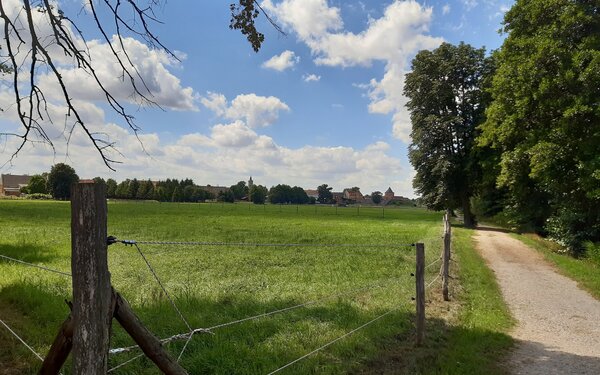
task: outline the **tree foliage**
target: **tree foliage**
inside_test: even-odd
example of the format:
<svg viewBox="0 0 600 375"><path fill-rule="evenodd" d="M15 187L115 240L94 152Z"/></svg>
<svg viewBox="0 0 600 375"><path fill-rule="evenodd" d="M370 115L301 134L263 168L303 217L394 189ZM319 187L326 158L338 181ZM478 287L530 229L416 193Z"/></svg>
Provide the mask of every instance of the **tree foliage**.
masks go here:
<svg viewBox="0 0 600 375"><path fill-rule="evenodd" d="M272 187L269 191L268 197L270 202L274 204L306 204L310 202L309 198L305 191L300 187L296 186L292 187L288 185L283 184L279 184Z"/></svg>
<svg viewBox="0 0 600 375"><path fill-rule="evenodd" d="M28 184L22 191L27 194L47 194L48 192L46 184L46 179L41 175L37 174L32 176Z"/></svg>
<svg viewBox="0 0 600 375"><path fill-rule="evenodd" d="M257 204L264 204L266 200L268 193L268 191L266 187L261 185L253 185L250 192L252 203Z"/></svg>
<svg viewBox="0 0 600 375"><path fill-rule="evenodd" d="M380 191L376 191L371 193L371 199L374 204L380 204L383 198L383 194Z"/></svg>
<svg viewBox="0 0 600 375"><path fill-rule="evenodd" d="M243 198L248 196L249 190L247 186L245 181L240 181L236 184L231 186L230 189L232 192L236 200L240 200Z"/></svg>
<svg viewBox="0 0 600 375"><path fill-rule="evenodd" d="M497 68L492 87L493 102L489 107L479 143L494 150L500 165L495 175L498 186L508 191L503 203L506 211L517 224L531 224L536 230L544 231L576 251L580 251L584 240L600 241L600 108L598 100L600 96L600 3L592 0L518 0L504 18L504 30L508 35L497 56Z"/></svg>
<svg viewBox="0 0 600 375"><path fill-rule="evenodd" d="M473 225L470 206L470 198L473 192L477 174L472 151L477 126L482 122L487 96L482 88L489 71L489 65L483 48L476 49L469 45L462 43L456 46L444 42L440 47L432 51L422 51L417 54L412 63L412 72L406 75L404 93L409 99L407 106L411 114L412 130L412 142L409 147L409 160L417 172L412 185L422 197L423 204L432 209L462 208L466 226Z"/></svg>
<svg viewBox="0 0 600 375"><path fill-rule="evenodd" d="M47 191L56 199L69 199L71 195L71 186L80 180L74 169L69 165L62 163L58 163L52 167L47 180Z"/></svg>
<svg viewBox="0 0 600 375"><path fill-rule="evenodd" d="M317 201L322 204L330 203L333 200L332 187L329 187L328 184L323 184L317 187L318 196Z"/></svg>

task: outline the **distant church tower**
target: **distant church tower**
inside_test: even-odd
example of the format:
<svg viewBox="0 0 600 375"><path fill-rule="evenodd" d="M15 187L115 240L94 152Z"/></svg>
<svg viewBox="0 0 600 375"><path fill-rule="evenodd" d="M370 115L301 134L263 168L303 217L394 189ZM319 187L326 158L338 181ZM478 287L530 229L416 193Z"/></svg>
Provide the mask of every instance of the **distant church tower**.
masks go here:
<svg viewBox="0 0 600 375"><path fill-rule="evenodd" d="M384 196L385 201L386 200L390 200L393 199L395 194L392 190L390 186L385 193Z"/></svg>
<svg viewBox="0 0 600 375"><path fill-rule="evenodd" d="M253 184L253 180L251 176L248 182L248 201L251 201L251 195Z"/></svg>

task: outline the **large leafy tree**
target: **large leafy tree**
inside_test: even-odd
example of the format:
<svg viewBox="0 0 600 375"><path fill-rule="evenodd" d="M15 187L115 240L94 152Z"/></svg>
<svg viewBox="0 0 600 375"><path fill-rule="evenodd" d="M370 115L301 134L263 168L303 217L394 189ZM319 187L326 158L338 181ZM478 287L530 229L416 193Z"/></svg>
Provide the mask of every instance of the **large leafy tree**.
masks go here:
<svg viewBox="0 0 600 375"><path fill-rule="evenodd" d="M62 163L58 163L52 167L47 180L47 189L55 199L69 199L71 192L71 186L80 180L74 169L69 165Z"/></svg>
<svg viewBox="0 0 600 375"><path fill-rule="evenodd" d="M483 48L477 49L467 44L453 45L444 43L433 51L422 51L417 54L412 63L412 72L406 75L404 93L409 99L407 106L411 114L412 130L412 142L409 147L409 159L416 171L413 185L427 207L434 209L463 209L465 226L474 226L474 219L471 212L470 199L473 193L477 174L477 164L474 159L473 146L477 126L482 123L487 96L482 88L491 66Z"/></svg>
<svg viewBox="0 0 600 375"><path fill-rule="evenodd" d="M504 30L508 35L498 55L498 67L492 86L493 101L487 112L488 119L482 127L479 143L493 148L499 154L500 166L497 176L498 185L508 190L507 209L514 219L521 224L532 224L536 229L545 231L576 252L581 251L583 240L600 240L600 2L593 0L518 0L504 18Z"/></svg>
<svg viewBox="0 0 600 375"><path fill-rule="evenodd" d="M329 187L327 183L322 185L318 186L317 190L318 194L318 198L317 201L323 204L328 203L333 200L333 198L332 187Z"/></svg>

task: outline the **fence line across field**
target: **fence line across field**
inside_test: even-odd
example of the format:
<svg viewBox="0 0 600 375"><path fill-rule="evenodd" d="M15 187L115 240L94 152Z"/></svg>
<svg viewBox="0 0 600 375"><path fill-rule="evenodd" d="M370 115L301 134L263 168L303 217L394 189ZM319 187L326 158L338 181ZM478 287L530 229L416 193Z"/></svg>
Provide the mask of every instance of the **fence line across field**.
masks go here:
<svg viewBox="0 0 600 375"><path fill-rule="evenodd" d="M111 243L121 243L127 245L133 245L137 244L144 245L170 245L193 246L216 246L239 247L339 247L350 248L354 247L361 248L383 248L406 247L414 247L416 243L400 243L378 244L352 244L320 243L258 243L236 242L216 242L194 241L154 241L132 240L124 240L114 239L108 242Z"/></svg>
<svg viewBox="0 0 600 375"><path fill-rule="evenodd" d="M365 286L330 295L314 300L264 313L224 323L221 323L210 327L194 329L192 334L203 333L212 333L213 330L245 322L262 318L316 304L329 300L344 296L384 287L389 284L388 282L401 279L394 277ZM164 344L180 340L187 340L189 333L184 333L178 334L159 340ZM110 349L109 354L117 354L131 351L140 347L134 344L133 346Z"/></svg>
<svg viewBox="0 0 600 375"><path fill-rule="evenodd" d="M284 365L267 374L272 375L312 355L343 339L348 336L358 331L379 320L397 310L397 307L382 314L358 327L331 341L308 353Z"/></svg>
<svg viewBox="0 0 600 375"><path fill-rule="evenodd" d="M41 361L43 361L44 360L42 356L38 353L24 340L12 329L1 319L0 318L0 323L17 339L32 353Z"/></svg>
<svg viewBox="0 0 600 375"><path fill-rule="evenodd" d="M41 265L28 262L0 254L0 258L1 258L17 263L44 270L50 272L63 275L64 276L72 277L73 276L69 273L62 271L43 266Z"/></svg>
<svg viewBox="0 0 600 375"><path fill-rule="evenodd" d="M23 265L73 278L73 312L85 317L80 321L75 318L72 336L68 337L60 330L55 343L63 336L67 340L73 340L73 344L80 352L74 351L74 372L90 373L79 369L103 366L102 372L112 372L146 355L164 372L167 367L177 371L168 373L178 374L186 371L178 364L196 333L210 333L214 330L291 311L332 299L390 286L398 287L399 291L393 293L401 299L411 283L403 283L400 276L379 280L372 284L336 293L313 300L204 328L193 328L169 293L140 245L177 246L267 247L272 248L288 247L317 248L385 248L391 250L414 247L416 251L416 293L415 297L417 309L417 345L422 345L425 325L425 292L442 277L445 301L447 297L448 269L450 254L451 229L448 212L444 217L444 246L442 255L425 266L425 247L423 243L375 243L367 244L345 243L275 243L133 240L123 240L106 236L106 200L101 186L85 182L77 185L76 206L72 198L72 222L79 226L72 225L72 255L73 274L0 254L0 258ZM187 328L187 332L181 333L159 340L141 323L124 298L111 287L107 258L107 245L118 243L134 247L177 314ZM107 348L109 340L99 339L105 333L110 336L110 325L95 312L111 310L111 319L115 317L138 345L112 349ZM395 296L390 303L393 307L355 328L270 372L269 375L279 372L305 359L400 309L400 305ZM123 353L142 348L143 352L109 369L94 357L89 355L81 356L82 352L102 355ZM186 340L175 362L162 346L171 342ZM443 259L443 270L425 285L426 269L436 264ZM46 365L46 361L12 329L0 319L2 325ZM100 343L96 348L82 340L82 332ZM55 358L54 343L46 358L51 363ZM56 365L57 374L64 363L66 356ZM87 292L103 290L106 295L98 292L98 297L88 298L96 293ZM65 346L57 350L67 350L67 355L71 348ZM86 282L87 275L92 275L93 280ZM83 206L87 209L75 209ZM102 333L94 336L94 332Z"/></svg>

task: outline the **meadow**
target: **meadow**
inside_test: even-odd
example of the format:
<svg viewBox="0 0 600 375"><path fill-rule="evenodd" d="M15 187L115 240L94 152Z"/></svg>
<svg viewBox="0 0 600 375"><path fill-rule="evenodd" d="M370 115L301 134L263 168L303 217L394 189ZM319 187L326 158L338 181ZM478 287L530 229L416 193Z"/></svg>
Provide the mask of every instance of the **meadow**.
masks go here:
<svg viewBox="0 0 600 375"><path fill-rule="evenodd" d="M190 241L256 244L301 244L305 246L139 245L183 315L193 328L209 327L327 297L334 297L296 309L215 329L212 334L201 333L194 336L181 357L181 364L192 374L266 374L386 312L392 311L380 320L282 371L289 374L353 372L375 358L390 339L399 334L409 335L413 332L414 296L414 248L405 244L420 242L426 243L427 264L438 257L441 244L442 214L415 208L370 208L315 206L287 206L236 204L184 204L109 202L108 233L118 238L145 241ZM67 301L71 294L71 278L0 259L0 319L4 320L43 356L47 351L60 324L68 314ZM0 201L0 254L64 271L70 272L70 207L68 202ZM113 285L129 302L141 319L154 334L161 338L188 331L134 247L114 243L109 248L109 266ZM4 329L0 329L0 360L11 373L35 373L40 362ZM140 358L112 372L116 374L154 374L158 372L148 359ZM132 341L114 321L112 347L132 346ZM109 368L136 356L138 352L111 355ZM165 345L172 355L178 358L185 341ZM425 279L432 279L438 271L432 266ZM332 244L349 244L354 246L325 246Z"/></svg>

